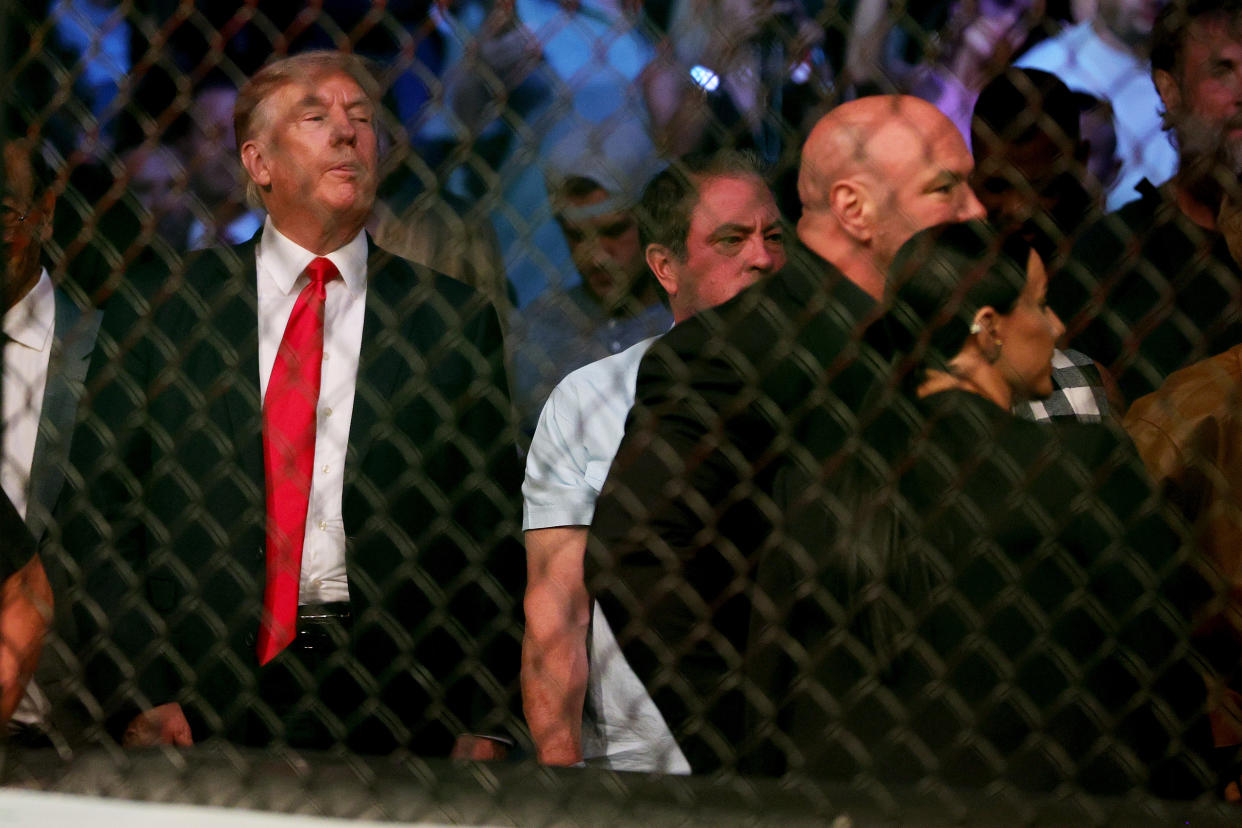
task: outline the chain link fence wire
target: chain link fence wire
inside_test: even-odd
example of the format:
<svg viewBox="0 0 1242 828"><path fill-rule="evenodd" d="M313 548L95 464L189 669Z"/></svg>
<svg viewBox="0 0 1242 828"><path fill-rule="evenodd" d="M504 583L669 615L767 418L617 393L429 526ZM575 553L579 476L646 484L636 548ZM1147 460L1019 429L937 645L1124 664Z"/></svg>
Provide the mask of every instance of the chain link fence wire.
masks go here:
<svg viewBox="0 0 1242 828"><path fill-rule="evenodd" d="M549 391L574 369L665 332L673 321L637 242L641 189L671 159L728 148L751 150L765 165L792 240L799 217L798 154L813 123L838 104L867 93L911 92L933 101L974 141L973 186L996 225L1025 234L1050 266L1050 301L1064 314L1072 345L1114 373L1129 401L1156 389L1173 370L1237 345L1238 269L1224 241L1177 213L1103 215L1144 176L1159 185L1178 161L1155 112L1144 120L1123 72L1093 88L1070 78L1096 69L1094 46L1058 47L1076 24L1066 4L551 0L216 2L185 0L45 0L3 6L5 135L26 135L57 203L41 248L52 282L83 314L57 348L49 385L78 400L76 420L43 427L37 449L64 473L64 490L48 501L33 483L26 520L40 534L56 604L27 716L5 752L4 778L12 787L364 819L485 824L750 824L1222 822L1236 816L1224 798L1235 743L1221 733L1238 653L1226 562L1203 559L1199 503L1160 504L1127 441L1114 432L1101 444L1026 423L1003 428L970 406L931 417L894 395L853 399L838 381L868 360L856 333L825 353L821 316L834 300L817 284L793 310L755 294L698 328L711 334L688 352L675 340L650 352L673 376L664 405L635 410L638 435L697 418L710 425L686 444L624 445L587 558L588 581L626 657L696 775L686 778L538 767L521 711L518 662L522 636L521 460ZM268 60L313 49L343 49L368 59L381 88L382 181L374 211L364 347L353 408L341 525L318 527L346 535L350 617L317 627L331 655L260 671L253 655L263 596L264 505L253 236L264 219L245 199L231 124L237 89ZM201 746L126 751L138 712L175 700ZM461 733L503 740L509 760L469 765L446 759ZM1229 457L1198 446L1189 465L1229 504ZM723 404L699 393L716 371L729 395ZM898 536L906 565L883 557Z"/></svg>

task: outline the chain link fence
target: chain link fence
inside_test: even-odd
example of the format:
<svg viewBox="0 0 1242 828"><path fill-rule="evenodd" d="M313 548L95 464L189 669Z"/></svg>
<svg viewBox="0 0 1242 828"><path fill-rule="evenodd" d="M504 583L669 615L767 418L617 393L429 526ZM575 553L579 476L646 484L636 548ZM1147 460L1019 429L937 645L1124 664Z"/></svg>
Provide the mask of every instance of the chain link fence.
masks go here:
<svg viewBox="0 0 1242 828"><path fill-rule="evenodd" d="M1157 389L1171 372L1236 345L1239 273L1228 238L1165 206L1139 217L1133 187L1171 177L1179 159L1143 70L1100 65L1089 14L1063 3L685 0L197 2L193 0L47 0L3 6L5 139L27 138L35 182L24 190L6 151L6 284L21 284L22 249L39 251L58 293L47 392L15 384L6 343L4 433L18 435L23 404L39 410L34 460L25 460L25 521L39 540L56 607L31 692L18 709L3 771L8 786L141 800L365 819L483 824L1121 823L1229 822L1238 623L1231 599L1232 457L1178 399L1130 408L1141 460L1118 428L1126 403ZM643 187L671 161L740 148L762 163L782 220L790 273L824 268L800 245L799 152L817 119L848 100L897 91L932 100L973 142L972 186L992 220L1041 254L1074 351L1053 361L1060 402L1034 403L1025 416L1111 421L1081 433L952 406L929 413L890 383L852 383L876 344L843 319L837 287L789 282L794 301L756 290L650 350L647 363L667 368L667 387L636 409L612 475L597 461L585 474L601 501L586 556L591 675L624 673L633 692L621 708L589 711L581 740L625 718L656 720L657 765L692 776L619 773L588 754L586 770L542 768L522 707L523 595L528 593L520 468L551 390L574 370L666 332L674 318L644 255ZM259 667L253 654L263 612L265 497L255 246L265 215L246 199L232 128L238 89L270 59L317 49L345 50L366 58L380 85L380 185L371 219L361 354L345 440L321 471L342 476L342 504L312 505L305 559L328 614L303 618L312 654ZM173 702L183 711L195 748L121 748L120 744L180 739L139 714ZM1182 463L1152 461L1152 446L1183 425ZM344 567L318 569L316 528L344 553ZM450 762L492 742L509 758L488 765ZM1237 375L1222 364L1209 378L1231 406ZM38 210L45 184L56 210Z"/></svg>

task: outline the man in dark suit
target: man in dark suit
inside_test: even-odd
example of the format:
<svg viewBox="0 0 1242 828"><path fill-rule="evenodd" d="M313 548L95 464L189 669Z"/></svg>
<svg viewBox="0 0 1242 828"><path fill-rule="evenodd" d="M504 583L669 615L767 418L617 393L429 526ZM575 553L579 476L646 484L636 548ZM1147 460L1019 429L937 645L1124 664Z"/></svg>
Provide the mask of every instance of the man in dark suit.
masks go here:
<svg viewBox="0 0 1242 828"><path fill-rule="evenodd" d="M780 774L790 745L811 734L781 734L775 713L788 692L765 661L779 656L762 636L784 624L780 594L764 594L765 552L780 548L782 506L774 489L777 470L791 461L829 471L845 437L855 428L870 376L859 361L858 327L884 293L886 269L903 241L923 226L983 217L983 209L966 183L974 164L959 131L931 104L905 96L875 96L844 104L820 120L804 144L799 184L803 213L786 269L723 304L677 326L648 351L638 372L636 403L595 512L587 558L587 579L629 662L648 689L695 773L719 768Z"/></svg>
<svg viewBox="0 0 1242 828"><path fill-rule="evenodd" d="M100 322L99 312L82 310L62 289L54 286L41 260L42 248L52 226L56 196L50 186L52 176L30 140L22 139L3 143L4 198L2 255L5 265L3 300L3 447L0 483L37 544L45 534L65 480L65 468L77 407ZM65 644L58 642L47 653L13 718L24 737L44 742L56 691L73 672L62 660Z"/></svg>
<svg viewBox="0 0 1242 828"><path fill-rule="evenodd" d="M495 733L504 722L507 690L516 677L516 625L508 612L520 591L501 576L495 554L515 539L518 475L498 318L488 303L463 284L377 249L362 230L376 193L378 88L364 66L350 55L315 51L269 64L240 90L235 112L236 138L251 190L269 213L262 231L246 245L203 251L181 269L140 278L110 301L88 385L91 400L73 449L84 484L65 521L64 544L81 566L83 592L77 614L89 633L82 648L100 703L126 744L188 743L213 735L248 744L441 754L487 757L503 753L498 741L463 734Z"/></svg>

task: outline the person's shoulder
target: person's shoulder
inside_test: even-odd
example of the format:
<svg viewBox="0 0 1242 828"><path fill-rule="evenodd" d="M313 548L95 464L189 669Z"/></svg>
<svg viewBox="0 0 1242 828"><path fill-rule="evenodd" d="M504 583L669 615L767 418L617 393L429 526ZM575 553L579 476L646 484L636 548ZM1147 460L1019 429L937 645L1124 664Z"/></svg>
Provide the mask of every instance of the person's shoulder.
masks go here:
<svg viewBox="0 0 1242 828"><path fill-rule="evenodd" d="M1090 41L1092 35L1090 21L1065 27L1060 31L1035 45L1013 62L1016 67L1043 70L1059 76L1066 70L1072 68L1069 61L1072 55Z"/></svg>
<svg viewBox="0 0 1242 828"><path fill-rule="evenodd" d="M832 264L802 245L796 244L789 249L787 265L777 273L761 280L715 308L702 311L694 317L679 324L663 340L670 341L699 339L706 332L716 333L727 332L739 343L749 342L760 348L772 347L772 332L792 331L804 326L798 322L824 313L850 327L875 306L875 302Z"/></svg>
<svg viewBox="0 0 1242 828"><path fill-rule="evenodd" d="M1163 190L1144 180L1138 187L1139 197L1110 212L1099 215L1085 227L1075 244L1073 258L1082 261L1113 260L1119 248L1130 249L1137 240L1141 247L1146 247L1158 238L1157 227L1177 217L1177 207Z"/></svg>
<svg viewBox="0 0 1242 828"><path fill-rule="evenodd" d="M578 394L587 389L614 389L619 391L627 385L632 388L633 381L643 357L659 337L649 337L638 342L624 350L587 364L572 371L557 384L554 393L559 392L562 396L568 393Z"/></svg>
<svg viewBox="0 0 1242 828"><path fill-rule="evenodd" d="M555 340L580 338L606 322L607 318L592 299L583 285L579 284L566 288L547 288L527 304L511 313L513 329L518 336Z"/></svg>
<svg viewBox="0 0 1242 828"><path fill-rule="evenodd" d="M87 354L93 349L103 316L103 311L87 302L81 300L60 286L56 286L53 290L55 313L56 338L72 350L80 350Z"/></svg>
<svg viewBox="0 0 1242 828"><path fill-rule="evenodd" d="M1223 414L1233 409L1242 395L1242 344L1171 373L1159 389L1135 401L1131 406L1125 418L1126 427L1133 427L1140 423L1165 424L1172 430L1182 431L1193 428L1205 419Z"/></svg>
<svg viewBox="0 0 1242 828"><path fill-rule="evenodd" d="M150 318L172 326L185 324L185 315L200 317L219 312L234 299L253 290L256 238L239 245L211 247L192 251L177 257L145 258L141 264L126 272L101 307L105 327L114 329L131 325L134 318Z"/></svg>
<svg viewBox="0 0 1242 828"><path fill-rule="evenodd" d="M856 328L876 302L826 260L799 245L791 249L788 264L779 272L756 283L719 306L703 311L677 325L653 346L644 361L644 367L669 360L674 365L727 364L753 380L787 360L790 354L801 353L808 367L817 358L835 358L856 332Z"/></svg>
<svg viewBox="0 0 1242 828"><path fill-rule="evenodd" d="M471 286L438 270L402 257L379 246L373 240L369 240L368 263L368 288L373 287L382 293L390 293L397 296L418 298L433 295L455 306L467 305L481 300L481 294Z"/></svg>
<svg viewBox="0 0 1242 828"><path fill-rule="evenodd" d="M69 289L64 285L55 285L52 290L53 300L58 325L65 318L71 319L76 324L89 324L93 321L97 322L102 315L102 311L91 303L89 299L82 296L80 291Z"/></svg>
<svg viewBox="0 0 1242 828"><path fill-rule="evenodd" d="M539 429L543 429L545 420L555 421L558 429L564 433L590 436L594 429L588 426L595 422L604 431L623 429L625 417L634 401L637 374L643 357L659 337L653 337L641 341L627 349L576 369L561 380L552 390L541 413ZM615 428L609 417L615 420Z"/></svg>
<svg viewBox="0 0 1242 828"><path fill-rule="evenodd" d="M1006 454L1025 463L1036 463L1041 455L1058 455L1074 457L1088 469L1092 462L1106 457L1128 442L1121 428L1115 423L1060 420L1038 423L1016 416L977 394L965 391L946 391L920 400L918 406L935 430L967 442L992 441L997 449L1003 449Z"/></svg>
<svg viewBox="0 0 1242 828"><path fill-rule="evenodd" d="M1120 424L1112 420L1103 420L1099 422L1058 421L1046 423L1031 423L1022 421L1033 429L1032 435L1042 433L1062 449L1062 453L1076 458L1084 468L1090 468L1120 450L1127 451L1131 449L1130 441Z"/></svg>
<svg viewBox="0 0 1242 828"><path fill-rule="evenodd" d="M1133 228L1149 225L1164 213L1176 210L1176 205L1165 189L1144 179L1135 186L1139 197L1132 200L1112 211L1100 215L1088 230L1120 224Z"/></svg>

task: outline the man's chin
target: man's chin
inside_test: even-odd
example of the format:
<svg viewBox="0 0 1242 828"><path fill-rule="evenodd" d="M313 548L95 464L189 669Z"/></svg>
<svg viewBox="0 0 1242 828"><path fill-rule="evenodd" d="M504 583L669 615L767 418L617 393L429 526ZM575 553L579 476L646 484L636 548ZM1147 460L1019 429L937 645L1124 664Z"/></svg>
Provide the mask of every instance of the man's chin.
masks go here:
<svg viewBox="0 0 1242 828"><path fill-rule="evenodd" d="M603 303L609 303L619 298L619 292L614 281L606 276L598 277L589 276L584 278L584 282L592 293Z"/></svg>
<svg viewBox="0 0 1242 828"><path fill-rule="evenodd" d="M339 226L357 223L360 227L372 214L373 201L366 201L359 199L333 201L331 202L323 202L324 210L322 214L324 218Z"/></svg>
<svg viewBox="0 0 1242 828"><path fill-rule="evenodd" d="M369 211L373 205L376 197L375 190L356 181L345 181L325 190L319 199L324 205L335 211L343 213L352 212L356 210Z"/></svg>

